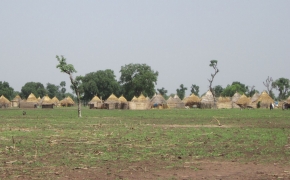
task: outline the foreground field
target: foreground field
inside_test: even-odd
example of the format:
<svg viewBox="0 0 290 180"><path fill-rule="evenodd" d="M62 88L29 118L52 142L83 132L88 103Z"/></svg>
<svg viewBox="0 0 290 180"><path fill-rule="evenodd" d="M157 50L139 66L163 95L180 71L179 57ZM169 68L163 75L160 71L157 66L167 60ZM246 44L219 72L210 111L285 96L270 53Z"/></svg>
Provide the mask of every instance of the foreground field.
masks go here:
<svg viewBox="0 0 290 180"><path fill-rule="evenodd" d="M26 110L27 114L24 116L21 109L0 109L0 179L235 179L265 179L290 178L290 122L290 111L271 110L202 110L198 109L182 110L150 110L146 111L94 110L83 108L82 112L83 118L77 118L77 110L73 108L58 108L51 110Z"/></svg>

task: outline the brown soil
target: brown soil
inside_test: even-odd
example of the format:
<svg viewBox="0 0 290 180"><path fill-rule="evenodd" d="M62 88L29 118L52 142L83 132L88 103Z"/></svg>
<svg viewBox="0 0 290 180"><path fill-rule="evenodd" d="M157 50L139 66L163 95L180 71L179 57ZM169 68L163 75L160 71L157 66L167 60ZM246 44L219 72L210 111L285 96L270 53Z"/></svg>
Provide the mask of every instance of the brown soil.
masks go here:
<svg viewBox="0 0 290 180"><path fill-rule="evenodd" d="M214 180L218 179L227 180L239 179L244 180L267 179L290 179L290 166L276 163L272 164L258 164L254 162L249 163L229 162L222 162L206 160L200 160L193 162L185 162L183 165L175 167L170 166L167 162L156 162L152 161L132 163L125 165L119 166L115 163L110 165L109 163L103 167L85 167L67 168L65 167L33 169L27 175L28 169L25 174L12 175L13 167L1 167L7 169L0 177L2 179L7 179L9 174L9 179L60 179L64 180L79 179L111 179L113 180L120 179L182 179L186 180L193 179L201 179Z"/></svg>

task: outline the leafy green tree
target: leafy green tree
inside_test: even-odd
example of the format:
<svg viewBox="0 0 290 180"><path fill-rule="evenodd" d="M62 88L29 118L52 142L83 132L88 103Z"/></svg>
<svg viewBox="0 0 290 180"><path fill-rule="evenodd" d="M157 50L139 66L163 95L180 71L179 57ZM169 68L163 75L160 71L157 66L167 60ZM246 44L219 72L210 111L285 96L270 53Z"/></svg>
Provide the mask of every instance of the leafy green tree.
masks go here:
<svg viewBox="0 0 290 180"><path fill-rule="evenodd" d="M39 82L27 82L21 89L20 97L21 96L23 98L27 99L30 94L32 93L37 97L41 97L45 96L47 92L46 93L46 89L45 89L43 84Z"/></svg>
<svg viewBox="0 0 290 180"><path fill-rule="evenodd" d="M9 86L9 83L4 81L5 82L0 81L0 96L2 95L4 96L11 101L14 97L14 90L13 88Z"/></svg>
<svg viewBox="0 0 290 180"><path fill-rule="evenodd" d="M180 99L184 99L185 95L185 90L186 92L187 88L183 86L185 85L181 84L179 89L176 89L177 95L178 95Z"/></svg>
<svg viewBox="0 0 290 180"><path fill-rule="evenodd" d="M121 67L120 73L121 73L120 79L120 83L123 89L125 98L129 100L131 100L134 96L138 96L142 93L146 96L152 97L154 95L155 91L155 86L157 81L158 75L158 71L153 71L150 66L149 66L145 64L131 64L133 63L126 65Z"/></svg>
<svg viewBox="0 0 290 180"><path fill-rule="evenodd" d="M61 81L60 85L61 99L65 98L66 88L65 89L66 85L66 82L65 81Z"/></svg>
<svg viewBox="0 0 290 180"><path fill-rule="evenodd" d="M213 88L214 90L214 92L216 97L220 97L222 92L223 92L224 89L223 89L221 85L217 85Z"/></svg>
<svg viewBox="0 0 290 180"><path fill-rule="evenodd" d="M227 87L222 91L221 95L225 97L232 97L237 91L240 94L246 94L247 90L248 92L248 87L246 85L236 81L231 84L232 85L227 85Z"/></svg>
<svg viewBox="0 0 290 180"><path fill-rule="evenodd" d="M51 98L53 98L55 96L59 99L61 98L61 94L59 88L60 90L60 87L50 83L47 83L46 89L47 93L47 95Z"/></svg>
<svg viewBox="0 0 290 180"><path fill-rule="evenodd" d="M279 100L283 100L286 99L289 91L290 85L290 80L286 78L280 78L276 80L272 83L273 88L277 89L279 92L278 98Z"/></svg>
<svg viewBox="0 0 290 180"><path fill-rule="evenodd" d="M157 92L162 95L165 99L168 99L167 92L168 92L163 86L161 89L157 89Z"/></svg>
<svg viewBox="0 0 290 180"><path fill-rule="evenodd" d="M196 94L194 95L199 96L199 86L198 86L194 84L191 86L191 93Z"/></svg>
<svg viewBox="0 0 290 180"><path fill-rule="evenodd" d="M74 79L72 75L77 72L72 64L67 64L66 60L62 55L61 57L57 56L56 57L59 62L59 64L55 67L58 68L59 68L61 72L68 74L72 85L75 93L76 93L77 98L78 110L78 117L81 117L81 109L80 94L79 90L80 82L78 80Z"/></svg>
<svg viewBox="0 0 290 180"><path fill-rule="evenodd" d="M83 98L85 101L89 101L96 95L97 95L103 99L106 99L113 93L118 96L122 95L121 94L120 86L117 80L113 70L108 69L106 70L101 70L94 72L89 73L84 76L78 77L81 81L82 82L80 87L83 91L84 93Z"/></svg>

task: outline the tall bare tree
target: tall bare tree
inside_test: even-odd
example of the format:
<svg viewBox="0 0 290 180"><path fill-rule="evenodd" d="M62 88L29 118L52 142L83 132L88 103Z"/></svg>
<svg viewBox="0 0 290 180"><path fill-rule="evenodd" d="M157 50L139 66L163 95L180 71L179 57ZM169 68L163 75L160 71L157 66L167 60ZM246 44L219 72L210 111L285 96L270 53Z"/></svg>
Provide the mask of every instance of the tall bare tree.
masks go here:
<svg viewBox="0 0 290 180"><path fill-rule="evenodd" d="M62 71L61 72L68 74L70 78L71 83L75 93L76 93L77 97L78 111L78 117L82 117L81 114L81 108L80 97L80 93L78 88L79 86L79 82L75 79L73 78L72 74L77 72L72 64L67 64L66 60L62 55L61 57L57 56L56 57L59 62L59 64L55 67L58 68Z"/></svg>
<svg viewBox="0 0 290 180"><path fill-rule="evenodd" d="M269 77L269 75L265 82L263 82L264 85L267 89L268 94L274 99L275 95L274 97L274 94L272 90L274 87L273 81L274 82L272 78L273 77Z"/></svg>
<svg viewBox="0 0 290 180"><path fill-rule="evenodd" d="M211 74L211 79L208 79L209 83L210 83L209 88L209 89L211 92L213 96L214 100L214 108L216 108L216 101L214 89L213 87L212 89L212 85L214 78L219 71L219 68L218 70L217 65L218 61L216 60L211 60L210 63L210 65L208 66L213 67L214 71L215 71L214 74Z"/></svg>

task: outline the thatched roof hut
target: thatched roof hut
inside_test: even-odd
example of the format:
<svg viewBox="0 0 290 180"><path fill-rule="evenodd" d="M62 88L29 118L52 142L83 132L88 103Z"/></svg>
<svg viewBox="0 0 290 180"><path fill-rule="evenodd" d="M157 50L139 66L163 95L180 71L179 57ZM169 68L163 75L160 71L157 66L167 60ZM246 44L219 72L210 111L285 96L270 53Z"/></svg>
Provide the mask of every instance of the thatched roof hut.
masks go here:
<svg viewBox="0 0 290 180"><path fill-rule="evenodd" d="M199 97L192 93L190 96L184 98L184 99L181 101L185 103L185 106L191 106L189 107L195 106L199 108L201 103L201 99Z"/></svg>
<svg viewBox="0 0 290 180"><path fill-rule="evenodd" d="M220 109L231 109L232 107L232 102L230 97L219 97L217 100L217 108Z"/></svg>
<svg viewBox="0 0 290 180"><path fill-rule="evenodd" d="M268 108L270 107L270 103L273 103L274 101L265 90L260 96L257 101L257 106L261 108Z"/></svg>
<svg viewBox="0 0 290 180"><path fill-rule="evenodd" d="M176 95L173 97L172 98L171 95L167 101L167 105L168 107L173 109L175 108L179 109L180 108L185 108L185 103Z"/></svg>
<svg viewBox="0 0 290 180"><path fill-rule="evenodd" d="M167 108L167 102L161 94L158 94L153 97L152 98L150 101L150 105L152 109L152 107L162 109ZM147 100L148 102L148 99Z"/></svg>
<svg viewBox="0 0 290 180"><path fill-rule="evenodd" d="M106 108L109 109L118 109L119 99L113 94L111 94L104 103L105 103Z"/></svg>
<svg viewBox="0 0 290 180"><path fill-rule="evenodd" d="M90 109L102 109L103 108L103 104L104 104L101 99L97 96L95 95L88 104Z"/></svg>
<svg viewBox="0 0 290 180"><path fill-rule="evenodd" d="M68 97L67 97L60 101L61 106L64 106L69 107L74 105L75 103L69 95Z"/></svg>
<svg viewBox="0 0 290 180"><path fill-rule="evenodd" d="M53 104L54 105L52 101L47 94L46 96L45 96L42 98L41 103L42 108L53 108Z"/></svg>
<svg viewBox="0 0 290 180"><path fill-rule="evenodd" d="M251 101L252 100L243 94L235 103L242 108L244 108L248 106L250 103Z"/></svg>
<svg viewBox="0 0 290 180"><path fill-rule="evenodd" d="M149 109L150 107L150 100L147 98L141 93L141 95L137 98L135 100L133 97L132 101L134 99L134 101L129 102L129 109L134 110L142 110Z"/></svg>
<svg viewBox="0 0 290 180"><path fill-rule="evenodd" d="M55 95L51 100L54 105L57 106L61 103L60 102L59 100Z"/></svg>
<svg viewBox="0 0 290 180"><path fill-rule="evenodd" d="M131 101L132 102L136 102L138 99L137 100L136 96L134 96Z"/></svg>
<svg viewBox="0 0 290 180"><path fill-rule="evenodd" d="M211 91L208 90L205 95L201 97L201 108L213 108L214 104L214 99L212 94Z"/></svg>
<svg viewBox="0 0 290 180"><path fill-rule="evenodd" d="M19 104L22 99L21 98L19 95L16 95L15 97L11 102L12 107L19 107Z"/></svg>
<svg viewBox="0 0 290 180"><path fill-rule="evenodd" d="M0 98L0 107L1 107L5 108L10 107L11 103L6 97L2 95Z"/></svg>
<svg viewBox="0 0 290 180"><path fill-rule="evenodd" d="M241 96L237 91L232 97L232 108L239 108L241 107L237 105L236 102Z"/></svg>
<svg viewBox="0 0 290 180"><path fill-rule="evenodd" d="M129 105L129 104L126 98L122 95L122 96L119 97L119 109L128 109Z"/></svg>
<svg viewBox="0 0 290 180"><path fill-rule="evenodd" d="M38 103L39 101L32 92L28 97L26 101L27 102L29 102Z"/></svg>

